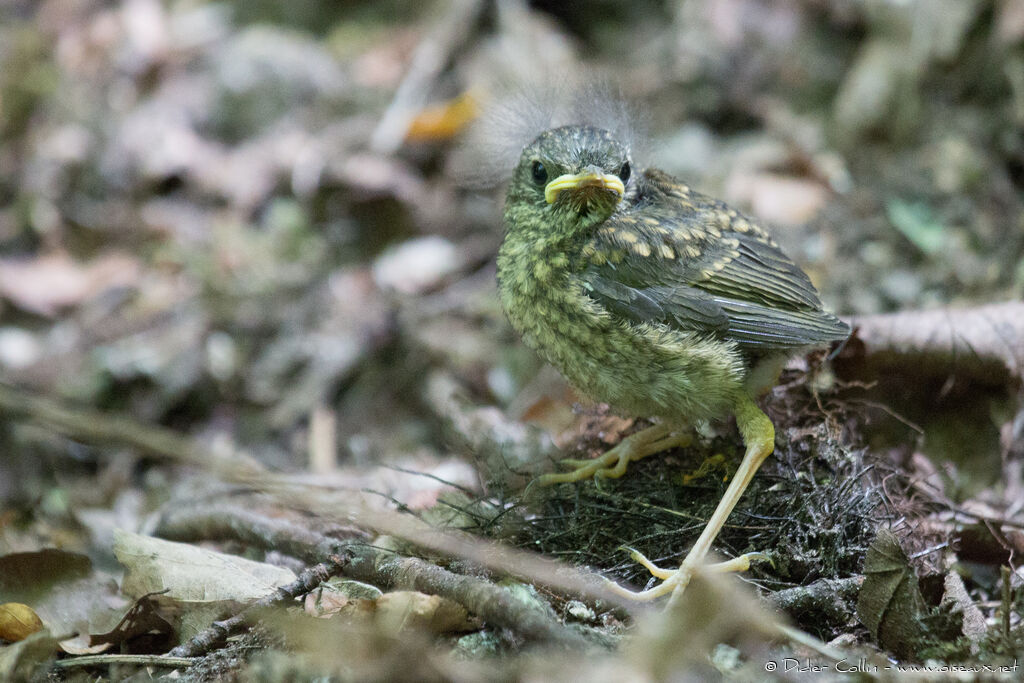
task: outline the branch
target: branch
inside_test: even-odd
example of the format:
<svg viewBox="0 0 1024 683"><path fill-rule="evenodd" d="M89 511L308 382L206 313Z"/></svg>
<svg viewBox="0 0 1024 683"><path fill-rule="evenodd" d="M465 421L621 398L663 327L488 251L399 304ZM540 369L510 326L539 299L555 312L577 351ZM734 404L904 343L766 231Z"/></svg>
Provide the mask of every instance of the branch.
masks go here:
<svg viewBox="0 0 1024 683"><path fill-rule="evenodd" d="M247 606L243 611L228 619L214 623L168 653L169 657L196 657L204 655L224 643L228 636L241 630L248 622L254 611L285 603L290 603L295 597L310 592L325 581L342 572L349 561L348 555L331 555L326 561L304 570L292 583L279 587L269 595Z"/></svg>
<svg viewBox="0 0 1024 683"><path fill-rule="evenodd" d="M99 655L84 655L56 661L51 664L55 668L64 669L89 666L114 665L156 666L176 668L193 666L198 660L185 657L175 657L164 655L115 654L103 654Z"/></svg>
<svg viewBox="0 0 1024 683"><path fill-rule="evenodd" d="M416 558L406 557L366 545L340 541L290 522L261 516L247 511L226 507L200 511L178 510L164 514L155 533L161 537L184 542L218 539L236 540L265 549L274 549L312 562L329 555L340 555L350 559L340 570L345 576L387 588L401 586L448 598L461 604L488 623L511 630L528 640L556 644L576 649L589 647L590 643L576 632L562 625L550 615L516 599L510 592L486 580L457 574Z"/></svg>
<svg viewBox="0 0 1024 683"><path fill-rule="evenodd" d="M1018 383L1024 382L1024 302L1008 302L967 309L944 309L928 311L911 311L855 317L849 320L855 329L855 337L851 344L855 348L844 351L838 360L840 365L852 355L857 355L857 343L862 344L863 353L869 365L880 368L905 366L910 359L920 368L936 374L965 374L976 380L999 385L1005 384L1008 376Z"/></svg>
<svg viewBox="0 0 1024 683"><path fill-rule="evenodd" d="M111 444L134 448L148 455L216 471L222 474L239 477L255 475L265 471L258 462L245 456L217 454L202 446L193 439L166 428L141 423L125 417L108 415L94 410L69 407L49 398L0 382L0 409L8 419L23 419L38 423L71 439L94 444Z"/></svg>

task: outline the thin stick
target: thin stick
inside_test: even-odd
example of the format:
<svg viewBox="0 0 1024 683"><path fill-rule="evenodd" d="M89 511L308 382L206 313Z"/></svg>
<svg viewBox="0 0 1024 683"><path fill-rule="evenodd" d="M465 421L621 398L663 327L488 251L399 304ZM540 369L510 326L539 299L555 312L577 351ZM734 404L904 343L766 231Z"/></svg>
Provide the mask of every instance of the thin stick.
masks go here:
<svg viewBox="0 0 1024 683"><path fill-rule="evenodd" d="M61 669L80 667L117 664L122 664L140 666L156 666L172 668L193 666L199 658L181 657L162 655L103 654L78 656L53 662L52 666Z"/></svg>
<svg viewBox="0 0 1024 683"><path fill-rule="evenodd" d="M27 419L73 439L95 444L114 444L130 447L152 456L196 466L228 475L242 476L258 474L265 471L259 463L244 456L216 454L203 447L193 439L166 428L142 423L125 417L105 414L94 410L70 407L48 398L0 382L0 409L10 418Z"/></svg>
<svg viewBox="0 0 1024 683"><path fill-rule="evenodd" d="M291 602L295 597L311 591L331 577L341 573L351 559L346 555L331 555L326 561L306 569L294 582L279 587L269 595L247 606L243 611L228 619L214 623L208 628L198 633L188 641L170 651L169 657L198 657L207 653L224 643L229 635L242 629L248 622L250 617L256 610Z"/></svg>

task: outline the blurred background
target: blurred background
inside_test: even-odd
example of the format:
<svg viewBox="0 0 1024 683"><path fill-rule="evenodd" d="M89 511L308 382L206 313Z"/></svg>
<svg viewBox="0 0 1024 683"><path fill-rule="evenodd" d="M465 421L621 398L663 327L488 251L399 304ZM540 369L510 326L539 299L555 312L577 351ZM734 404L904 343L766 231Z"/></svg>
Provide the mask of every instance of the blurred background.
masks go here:
<svg viewBox="0 0 1024 683"><path fill-rule="evenodd" d="M64 398L197 434L241 442L277 466L299 466L307 455L309 419L321 407L332 413L341 461L364 463L388 453L443 452L419 386L429 366L443 365L468 385L480 401L508 408L540 366L511 336L493 296L492 263L500 237L500 193L462 189L450 171L464 128L510 82L533 75L599 73L618 85L641 113L649 138L650 162L762 219L810 274L830 307L844 315L1019 298L1024 291L1024 3L1017 0L760 0L543 2L539 1L359 2L5 0L0 6L0 365L4 378ZM16 478L6 476L3 494L12 495Z"/></svg>
<svg viewBox="0 0 1024 683"><path fill-rule="evenodd" d="M846 316L1022 299L1024 289L1024 0L594 0L574 2L503 0L395 1L273 0L0 0L0 404L11 419L0 420L0 553L52 546L88 553L109 565L112 527L136 528L181 486L180 470L156 467L144 449L109 424L95 425L92 411L129 417L136 426L173 429L219 454L244 452L271 468L380 492L406 510L427 509L438 499L438 480L474 488L503 476L479 468L486 444L514 471L519 449L533 457L567 445L587 429L561 379L520 344L497 304L493 260L501 238L501 189L466 186L465 148L473 122L518 83L553 75L611 81L633 105L647 137L645 160L761 219L818 286L828 307ZM978 427L955 436L962 458L940 476L952 498L967 497L1001 480L1011 447L1015 410L1002 401L952 405ZM904 421L900 457L916 457L920 429ZM616 438L630 423L599 414L600 432ZM57 403L28 405L12 384ZM864 557L857 546L840 576ZM56 406L75 406L81 416L53 412Z"/></svg>

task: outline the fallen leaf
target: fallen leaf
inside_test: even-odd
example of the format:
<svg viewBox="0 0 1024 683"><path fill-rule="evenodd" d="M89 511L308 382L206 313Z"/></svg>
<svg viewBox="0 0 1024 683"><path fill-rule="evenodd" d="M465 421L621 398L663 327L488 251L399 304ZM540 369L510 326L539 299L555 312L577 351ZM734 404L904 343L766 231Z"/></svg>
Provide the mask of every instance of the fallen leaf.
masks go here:
<svg viewBox="0 0 1024 683"><path fill-rule="evenodd" d="M376 600L376 622L389 631L396 632L407 629L424 630L434 633L444 633L474 630L479 627L470 619L467 610L461 605L444 597L412 591L395 591L385 594Z"/></svg>
<svg viewBox="0 0 1024 683"><path fill-rule="evenodd" d="M977 653L980 642L988 631L984 615L968 594L963 581L959 574L951 571L944 578L944 593L940 604L950 607L953 611L962 613L962 633L971 643L972 653Z"/></svg>
<svg viewBox="0 0 1024 683"><path fill-rule="evenodd" d="M736 201L749 204L754 215L768 222L781 224L798 225L805 224L814 218L827 204L829 197L829 190L819 182L803 178L763 172L739 173L730 178L726 192Z"/></svg>
<svg viewBox="0 0 1024 683"><path fill-rule="evenodd" d="M45 549L40 551L12 554L0 557L0 599L7 602L20 602L29 605L49 630L63 637L71 633L87 634L99 629L106 629L119 618L123 610L124 600L115 592L116 586L111 577L95 570L89 558L83 555L55 549Z"/></svg>
<svg viewBox="0 0 1024 683"><path fill-rule="evenodd" d="M0 599L7 601L34 602L52 590L56 584L82 579L88 576L92 570L92 564L87 556L56 549L50 548L32 552L16 553L0 556Z"/></svg>
<svg viewBox="0 0 1024 683"><path fill-rule="evenodd" d="M374 600L382 595L382 591L377 587L354 580L337 577L333 577L305 596L304 605L305 611L312 616L319 617L327 617L341 610L353 600L364 599Z"/></svg>
<svg viewBox="0 0 1024 683"><path fill-rule="evenodd" d="M115 530L114 552L118 560L127 570L121 589L130 596L166 591L167 597L180 602L193 603L205 603L226 601L247 602L266 596L278 587L293 582L297 576L288 569L204 549L187 544L168 541L120 530Z"/></svg>
<svg viewBox="0 0 1024 683"><path fill-rule="evenodd" d="M930 255L937 255L947 243L947 228L944 224L937 220L933 212L925 203L911 203L896 199L892 199L886 205L887 215L891 223L900 233L925 254Z"/></svg>
<svg viewBox="0 0 1024 683"><path fill-rule="evenodd" d="M922 631L920 619L924 606L924 601L918 585L917 577L895 535L889 529L881 529L871 544L864 562L865 579L858 594L857 617L879 644L903 657L912 657L914 648Z"/></svg>
<svg viewBox="0 0 1024 683"><path fill-rule="evenodd" d="M43 629L43 624L38 615L28 605L13 602L0 604L0 639L15 642L23 640L30 635Z"/></svg>
<svg viewBox="0 0 1024 683"><path fill-rule="evenodd" d="M378 286L384 289L393 289L405 294L418 294L437 287L445 278L458 270L464 265L465 257L458 247L440 236L433 235L410 240L387 250L377 259L373 266L373 276Z"/></svg>
<svg viewBox="0 0 1024 683"><path fill-rule="evenodd" d="M60 642L60 647L66 653L78 655L103 653L116 644L120 649L123 653L144 654L165 652L170 647L170 639L174 632L173 626L157 612L157 605L152 595L144 595L135 602L113 628L104 633L81 636Z"/></svg>

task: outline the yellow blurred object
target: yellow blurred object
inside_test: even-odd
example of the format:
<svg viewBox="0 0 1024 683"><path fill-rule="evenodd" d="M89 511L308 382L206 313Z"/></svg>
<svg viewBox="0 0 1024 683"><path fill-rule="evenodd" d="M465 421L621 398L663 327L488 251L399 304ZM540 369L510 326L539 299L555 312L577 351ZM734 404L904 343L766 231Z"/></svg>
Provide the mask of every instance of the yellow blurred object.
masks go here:
<svg viewBox="0 0 1024 683"><path fill-rule="evenodd" d="M12 603L0 604L0 639L12 642L22 641L32 634L43 629L43 623L31 607L21 603Z"/></svg>
<svg viewBox="0 0 1024 683"><path fill-rule="evenodd" d="M729 465L726 458L723 454L715 454L705 459L696 470L691 473L684 473L682 476L682 483L686 485L695 480L705 477L713 471L718 470L724 471L722 482L728 481L729 475Z"/></svg>
<svg viewBox="0 0 1024 683"><path fill-rule="evenodd" d="M451 139L459 133L478 116L480 108L477 99L470 90L451 100L425 108L416 115L410 124L406 137L407 141L419 142L440 141Z"/></svg>

